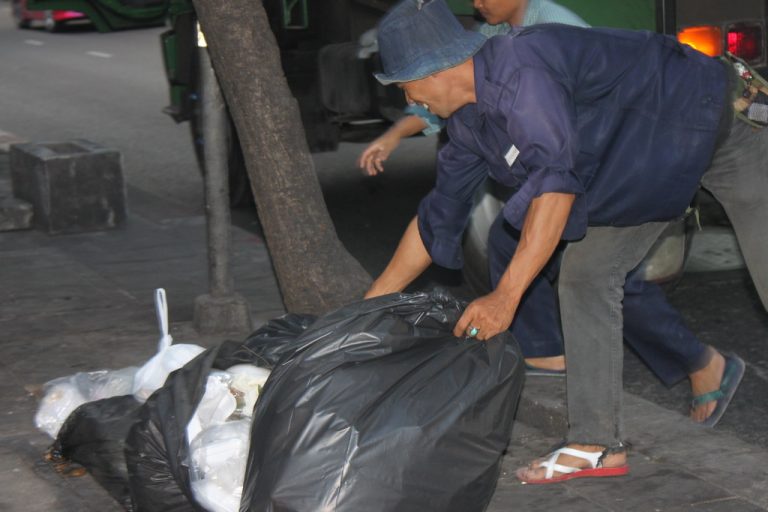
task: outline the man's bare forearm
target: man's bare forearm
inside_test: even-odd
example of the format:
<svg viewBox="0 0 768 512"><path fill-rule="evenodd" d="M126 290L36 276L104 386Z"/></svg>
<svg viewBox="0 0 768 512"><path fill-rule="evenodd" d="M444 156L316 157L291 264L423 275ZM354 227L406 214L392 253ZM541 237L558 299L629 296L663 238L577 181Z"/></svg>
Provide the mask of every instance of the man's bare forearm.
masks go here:
<svg viewBox="0 0 768 512"><path fill-rule="evenodd" d="M512 259L495 290L489 294L473 301L465 310L454 329L454 334L459 337L471 332L481 340L486 340L509 328L515 316L520 300L531 283L551 257L559 242L568 218L575 196L571 194L547 193L533 200L528 210L518 246Z"/></svg>
<svg viewBox="0 0 768 512"><path fill-rule="evenodd" d="M525 219L519 244L511 261L497 286L497 290L518 302L528 287L550 259L561 239L575 196L571 194L553 193L546 193L532 201Z"/></svg>
<svg viewBox="0 0 768 512"><path fill-rule="evenodd" d="M364 297L369 298L391 293L400 292L423 272L431 263L431 259L422 241L418 231L417 218L414 218L409 224L392 258L382 274L374 282Z"/></svg>

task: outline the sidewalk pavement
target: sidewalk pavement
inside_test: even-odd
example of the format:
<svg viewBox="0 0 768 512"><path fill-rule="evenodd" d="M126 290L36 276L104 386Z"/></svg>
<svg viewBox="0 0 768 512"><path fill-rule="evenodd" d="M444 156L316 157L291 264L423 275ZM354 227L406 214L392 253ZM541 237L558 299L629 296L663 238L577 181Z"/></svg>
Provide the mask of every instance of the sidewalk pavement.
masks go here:
<svg viewBox="0 0 768 512"><path fill-rule="evenodd" d="M207 292L205 219L163 205L161 199L130 189L128 225L122 230L52 237L35 230L0 232L0 391L0 511L116 511L121 509L88 475L71 479L60 476L41 458L51 440L32 426L40 383L77 372L141 364L153 354L159 336L152 302L154 288L165 287L168 294L172 335L176 341L211 346L227 337L201 337L191 326L194 298ZM521 399L514 435L489 512L554 510L581 511L768 511L768 452L729 435L692 424L685 417L625 392L626 426L634 449L630 457L631 473L628 477L541 486L524 486L515 481L514 470L557 443L565 431L564 378L529 377ZM283 309L266 248L259 236L233 227L233 265L237 291L248 300L257 323L281 314ZM9 195L8 156L0 152L0 196Z"/></svg>

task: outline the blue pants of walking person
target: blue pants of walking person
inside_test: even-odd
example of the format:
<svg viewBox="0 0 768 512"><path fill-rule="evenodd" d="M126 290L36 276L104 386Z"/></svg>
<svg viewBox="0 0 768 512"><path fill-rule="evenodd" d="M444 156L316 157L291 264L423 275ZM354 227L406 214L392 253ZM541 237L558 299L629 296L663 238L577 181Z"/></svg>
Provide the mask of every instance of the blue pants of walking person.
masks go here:
<svg viewBox="0 0 768 512"><path fill-rule="evenodd" d="M700 342L686 326L676 310L671 307L660 287L654 283L641 279L636 271L629 274L624 289L623 313L624 317L623 334L625 340L665 385L671 386L683 379L689 374L706 366L709 361L710 354L706 345ZM564 354L563 339L555 281L560 269L561 247L532 284L521 302L510 330L518 341L526 358L555 356ZM519 232L510 226L500 213L490 230L488 248L490 275L493 288L497 285L516 249L519 241Z"/></svg>

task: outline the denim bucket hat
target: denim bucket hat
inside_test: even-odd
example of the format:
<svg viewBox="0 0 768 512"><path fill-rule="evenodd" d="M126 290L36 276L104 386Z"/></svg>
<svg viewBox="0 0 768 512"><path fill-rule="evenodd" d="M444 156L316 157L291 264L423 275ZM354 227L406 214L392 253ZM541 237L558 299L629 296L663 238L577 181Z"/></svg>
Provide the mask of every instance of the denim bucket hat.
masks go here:
<svg viewBox="0 0 768 512"><path fill-rule="evenodd" d="M460 64L475 54L487 40L481 33L465 30L443 0L404 0L391 9L380 22L378 32L378 42L383 71L374 75L383 85L420 79Z"/></svg>

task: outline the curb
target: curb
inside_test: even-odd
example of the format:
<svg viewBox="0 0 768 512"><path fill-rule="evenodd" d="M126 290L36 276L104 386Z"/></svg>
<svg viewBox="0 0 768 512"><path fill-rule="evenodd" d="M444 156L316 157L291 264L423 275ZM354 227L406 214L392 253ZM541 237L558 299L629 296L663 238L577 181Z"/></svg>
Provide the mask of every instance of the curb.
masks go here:
<svg viewBox="0 0 768 512"><path fill-rule="evenodd" d="M543 432L547 435L555 437L562 436L567 432L566 379L561 377L526 376L517 411L516 419Z"/></svg>

